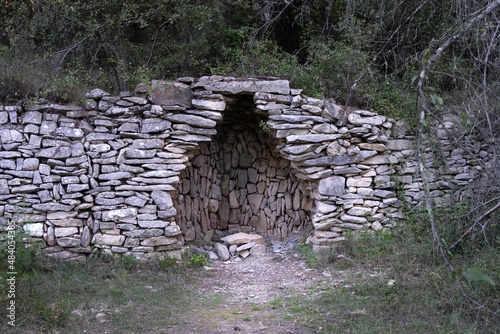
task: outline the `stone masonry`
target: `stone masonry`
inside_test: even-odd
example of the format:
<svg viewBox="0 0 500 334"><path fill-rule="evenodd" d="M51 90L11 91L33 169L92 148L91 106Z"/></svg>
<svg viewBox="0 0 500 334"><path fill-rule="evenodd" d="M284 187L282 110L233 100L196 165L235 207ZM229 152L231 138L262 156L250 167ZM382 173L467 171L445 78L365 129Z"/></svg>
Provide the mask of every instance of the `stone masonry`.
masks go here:
<svg viewBox="0 0 500 334"><path fill-rule="evenodd" d="M291 89L287 80L211 76L199 78L181 78L173 82L157 81L138 85L135 91L113 96L99 89L89 92L84 106L69 106L46 103L18 106L0 106L0 215L26 223L23 228L34 238L43 238L45 252L61 259L83 258L95 248L110 253L131 254L138 258L157 256L180 256L184 242L203 238L217 241L228 233L242 232L281 237L295 231L312 230L311 240L317 247L330 246L344 239L346 231L381 230L394 226L397 218L402 218L401 199L394 189L402 188L409 203L418 204L421 197L421 181L415 175L416 169L413 157L413 137L398 123L391 119L366 110L349 110L329 101L307 97L297 89ZM434 197L439 203L454 195L457 187L471 182L480 171L477 164L464 158L461 153L449 145L453 168L445 182L437 181L438 171L431 179Z"/></svg>

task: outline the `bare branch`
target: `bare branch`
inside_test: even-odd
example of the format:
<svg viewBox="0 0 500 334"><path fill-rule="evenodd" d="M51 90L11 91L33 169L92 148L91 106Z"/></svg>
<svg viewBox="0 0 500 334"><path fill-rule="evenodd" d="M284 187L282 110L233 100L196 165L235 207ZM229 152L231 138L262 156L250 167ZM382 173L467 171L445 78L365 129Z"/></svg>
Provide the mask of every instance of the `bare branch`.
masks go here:
<svg viewBox="0 0 500 334"><path fill-rule="evenodd" d="M500 201L499 203L476 220L458 240L450 246L449 245L448 250L450 250L454 248L460 244L464 238L468 235L473 231L477 224L484 220L488 217L494 212L500 208Z"/></svg>

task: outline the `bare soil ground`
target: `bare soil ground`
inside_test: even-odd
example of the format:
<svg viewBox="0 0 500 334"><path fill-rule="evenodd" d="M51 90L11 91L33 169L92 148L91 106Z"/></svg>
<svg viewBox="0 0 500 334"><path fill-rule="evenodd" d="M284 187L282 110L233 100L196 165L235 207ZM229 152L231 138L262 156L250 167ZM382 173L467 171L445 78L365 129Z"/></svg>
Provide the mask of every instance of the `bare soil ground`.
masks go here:
<svg viewBox="0 0 500 334"><path fill-rule="evenodd" d="M204 307L190 311L183 322L168 329L166 333L201 333L205 334L220 333L315 333L320 332L321 328L311 328L297 323L292 314L285 314L281 304L288 298L296 296L313 297L317 292L317 287L334 279L330 273L310 268L297 254L287 253L275 254L270 250L265 256L257 257L249 257L241 262L230 262L214 261L208 274L201 278L201 286L193 287L206 298L214 298L214 302Z"/></svg>

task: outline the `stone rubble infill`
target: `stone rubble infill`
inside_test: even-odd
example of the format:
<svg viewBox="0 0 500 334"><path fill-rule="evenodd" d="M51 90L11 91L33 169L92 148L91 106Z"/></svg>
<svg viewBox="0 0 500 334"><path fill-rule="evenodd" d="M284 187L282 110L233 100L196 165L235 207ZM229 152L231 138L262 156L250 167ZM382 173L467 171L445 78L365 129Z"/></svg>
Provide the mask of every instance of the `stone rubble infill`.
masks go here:
<svg viewBox="0 0 500 334"><path fill-rule="evenodd" d="M117 97L97 88L89 92L84 106L66 106L39 101L30 105L0 106L0 216L4 221L15 216L31 236L44 239L46 253L62 259L83 259L95 249L106 253L132 255L140 259L166 255L180 258L184 242L203 239L218 240L225 234L238 232L257 233L270 237L285 238L291 233L315 229L310 241L317 247L334 245L352 231L387 230L403 217L401 198L414 206L422 201L422 180L413 157L413 137L404 123L364 110L350 110L327 100L311 98L290 87L287 80L240 78L213 76L196 79L187 77L175 82L155 81L138 85L134 92L122 92ZM439 163L430 147L425 149L425 162L429 168L424 175L432 190L430 196L438 205L452 197L468 197L466 186L493 164L487 145L480 142L469 148L480 156L480 162L461 148L456 148L447 134L460 124L451 114L437 128L436 136L446 163ZM256 248L250 249L232 249L244 255Z"/></svg>
<svg viewBox="0 0 500 334"><path fill-rule="evenodd" d="M266 247L264 244L264 238L257 234L248 234L240 232L221 238L221 242L216 243L213 248L208 248L210 259L215 260L230 261L232 262L247 258L249 256L262 256L266 254Z"/></svg>

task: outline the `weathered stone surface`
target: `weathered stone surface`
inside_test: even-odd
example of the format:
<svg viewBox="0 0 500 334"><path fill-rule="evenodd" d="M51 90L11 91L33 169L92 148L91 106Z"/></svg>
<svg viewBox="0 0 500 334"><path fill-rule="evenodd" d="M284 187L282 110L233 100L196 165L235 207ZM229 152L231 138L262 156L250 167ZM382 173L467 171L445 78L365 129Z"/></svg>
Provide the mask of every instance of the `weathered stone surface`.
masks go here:
<svg viewBox="0 0 500 334"><path fill-rule="evenodd" d="M225 261L229 260L230 256L229 250L228 249L225 245L220 243L216 243L214 247L214 249L217 254L221 260Z"/></svg>
<svg viewBox="0 0 500 334"><path fill-rule="evenodd" d="M164 147L164 140L160 139L137 139L133 141L132 148L137 149L143 150L150 149L160 149Z"/></svg>
<svg viewBox="0 0 500 334"><path fill-rule="evenodd" d="M54 234L56 238L62 237L71 236L78 233L78 228L74 227L55 227L54 230Z"/></svg>
<svg viewBox="0 0 500 334"><path fill-rule="evenodd" d="M226 107L226 105L225 101L216 101L200 99L192 99L192 104L195 108L216 111L224 111Z"/></svg>
<svg viewBox="0 0 500 334"><path fill-rule="evenodd" d="M290 91L289 82L286 80L262 81L254 80L248 80L246 81L222 81L210 82L205 85L205 89L211 91L218 93L227 94L245 94L258 92L267 93L274 93L278 94L289 95Z"/></svg>
<svg viewBox="0 0 500 334"><path fill-rule="evenodd" d="M332 141L338 139L343 136L340 134L310 134L308 135L291 135L286 137L287 143L318 143Z"/></svg>
<svg viewBox="0 0 500 334"><path fill-rule="evenodd" d="M151 89L149 92L149 98L153 104L165 106L179 106L187 108L190 108L192 104L193 93L189 87L183 83L167 81L156 81L154 80L151 85Z"/></svg>
<svg viewBox="0 0 500 334"><path fill-rule="evenodd" d="M123 235L100 234L98 234L100 233L96 234L95 234L92 240L93 245L94 244L98 244L116 246L121 246L125 240L126 237Z"/></svg>
<svg viewBox="0 0 500 334"><path fill-rule="evenodd" d="M169 222L168 221L158 220L147 220L149 221L143 220L138 220L138 225L142 228L164 228L168 226L169 224Z"/></svg>
<svg viewBox="0 0 500 334"><path fill-rule="evenodd" d="M155 133L164 131L170 128L172 124L168 121L163 119L155 118L150 118L143 121L142 126L141 133L147 134L151 133Z"/></svg>
<svg viewBox="0 0 500 334"><path fill-rule="evenodd" d="M151 196L156 204L160 210L165 210L170 207L172 207L173 203L171 197L169 193L164 191L156 190L151 193Z"/></svg>
<svg viewBox="0 0 500 334"><path fill-rule="evenodd" d="M390 150L409 150L413 149L414 145L413 141L409 140L400 139L398 140L389 140L387 143L387 148Z"/></svg>
<svg viewBox="0 0 500 334"><path fill-rule="evenodd" d="M248 196L248 201L253 213L256 214L259 212L261 203L262 203L263 197L263 195L259 194L252 194Z"/></svg>
<svg viewBox="0 0 500 334"><path fill-rule="evenodd" d="M68 211L72 210L74 206L72 205L66 205L58 203L44 203L42 204L35 204L31 207L36 210L41 211Z"/></svg>
<svg viewBox="0 0 500 334"><path fill-rule="evenodd" d="M256 245L250 249L250 254L253 256L264 256L266 253L266 247L262 244L258 244Z"/></svg>
<svg viewBox="0 0 500 334"><path fill-rule="evenodd" d="M371 157L361 162L361 164L368 165L373 165L390 164L394 164L398 163L398 159L395 157L391 155L378 155Z"/></svg>
<svg viewBox="0 0 500 334"><path fill-rule="evenodd" d="M44 224L42 223L27 223L23 225L23 227L24 231L29 235L33 237L42 237L44 232Z"/></svg>
<svg viewBox="0 0 500 334"><path fill-rule="evenodd" d="M363 161L372 156L376 155L376 151L361 151L359 154L353 155L344 154L339 156L326 157L314 159L309 159L302 164L305 166L316 166L339 165L346 165Z"/></svg>
<svg viewBox="0 0 500 334"><path fill-rule="evenodd" d="M361 125L368 124L374 126L379 126L381 125L385 122L386 118L385 116L362 117L362 116L356 113L352 113L348 115L348 120L351 124L356 125Z"/></svg>
<svg viewBox="0 0 500 334"><path fill-rule="evenodd" d="M38 158L62 159L63 159L71 157L71 148L70 148L66 146L61 146L59 147L52 147L40 150L39 152L34 155Z"/></svg>
<svg viewBox="0 0 500 334"><path fill-rule="evenodd" d="M221 238L221 240L230 244L230 245L237 244L244 244L252 242L254 242L257 244L262 244L262 246L264 242L264 238L260 235L256 234L249 234L240 232L235 234L229 235L225 237Z"/></svg>
<svg viewBox="0 0 500 334"><path fill-rule="evenodd" d="M216 121L203 117L194 115L176 114L174 115L168 116L167 119L172 122L179 123L184 123L195 127L206 128L214 128L216 125Z"/></svg>
<svg viewBox="0 0 500 334"><path fill-rule="evenodd" d="M328 196L339 196L344 194L345 190L345 186L346 182L344 177L337 176L334 176L320 180L318 188L318 192L323 195Z"/></svg>
<svg viewBox="0 0 500 334"><path fill-rule="evenodd" d="M136 222L137 212L138 212L136 208L126 208L122 209L119 209L106 211L102 212L102 220L105 221L119 221L128 222L131 220L135 220Z"/></svg>
<svg viewBox="0 0 500 334"><path fill-rule="evenodd" d="M176 238L167 237L163 236L159 236L155 237L152 237L144 240L140 242L141 247L142 246L148 246L152 247L157 246L161 246L174 244L178 241L177 240Z"/></svg>

